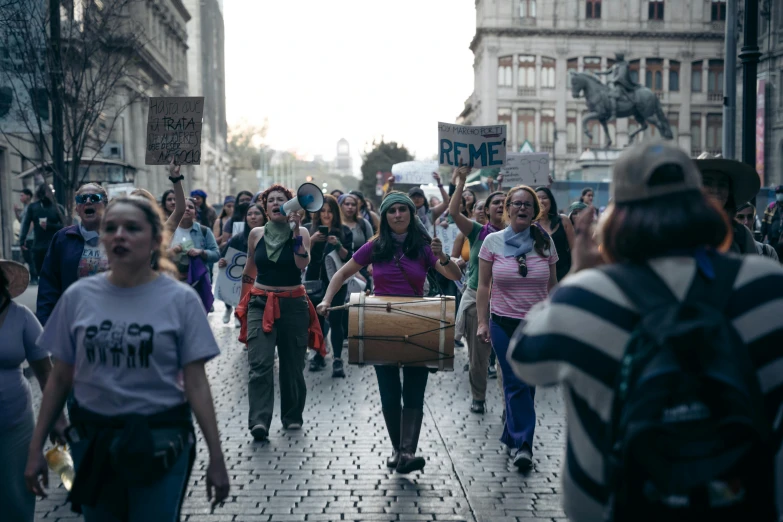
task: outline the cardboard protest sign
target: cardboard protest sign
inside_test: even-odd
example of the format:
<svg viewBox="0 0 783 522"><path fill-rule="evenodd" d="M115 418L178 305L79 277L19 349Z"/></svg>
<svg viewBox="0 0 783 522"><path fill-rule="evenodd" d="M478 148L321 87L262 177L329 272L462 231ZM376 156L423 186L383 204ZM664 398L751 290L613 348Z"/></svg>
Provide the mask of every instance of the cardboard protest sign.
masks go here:
<svg viewBox="0 0 783 522"><path fill-rule="evenodd" d="M481 126L464 126L439 122L438 127L439 132L438 141L439 164L446 166L457 166L464 165L472 168L499 167L505 164L506 158L506 143L507 125Z"/></svg>
<svg viewBox="0 0 783 522"><path fill-rule="evenodd" d="M227 261L227 266L219 269L216 286L216 298L232 306L237 306L240 302L242 282L242 275L247 258L247 254L230 247L224 257Z"/></svg>
<svg viewBox="0 0 783 522"><path fill-rule="evenodd" d="M150 98L147 128L146 165L168 165L173 157L176 163L180 165L199 165L201 157L201 142L202 120L204 105L204 97L188 97L166 98Z"/></svg>
<svg viewBox="0 0 783 522"><path fill-rule="evenodd" d="M443 252L450 256L451 256L453 245L459 233L459 227L454 223L452 223L446 228L439 225L435 225L435 232L443 245Z"/></svg>
<svg viewBox="0 0 783 522"><path fill-rule="evenodd" d="M392 174L394 177L395 183L420 185L433 183L433 172L438 172L439 166L436 161L406 161L408 162L397 163L392 166Z"/></svg>
<svg viewBox="0 0 783 522"><path fill-rule="evenodd" d="M549 153L508 153L505 166L501 170L504 187L513 187L517 185L525 185L534 187L548 184L549 168Z"/></svg>

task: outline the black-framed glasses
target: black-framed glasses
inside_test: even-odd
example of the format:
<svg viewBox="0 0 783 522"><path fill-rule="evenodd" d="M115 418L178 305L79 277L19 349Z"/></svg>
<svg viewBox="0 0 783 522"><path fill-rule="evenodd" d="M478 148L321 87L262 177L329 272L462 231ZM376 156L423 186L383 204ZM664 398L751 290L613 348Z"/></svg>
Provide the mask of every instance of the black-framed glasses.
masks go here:
<svg viewBox="0 0 783 522"><path fill-rule="evenodd" d="M528 268L526 264L526 254L522 254L522 255L516 258L518 263L518 272L522 277L526 277L528 273Z"/></svg>
<svg viewBox="0 0 783 522"><path fill-rule="evenodd" d="M105 201L106 197L100 193L93 194L84 194L76 195L75 200L77 204L93 203L96 204Z"/></svg>
<svg viewBox="0 0 783 522"><path fill-rule="evenodd" d="M514 201L509 203L509 206L513 206L514 208L518 209L522 208L529 209L534 207L534 204L529 202Z"/></svg>

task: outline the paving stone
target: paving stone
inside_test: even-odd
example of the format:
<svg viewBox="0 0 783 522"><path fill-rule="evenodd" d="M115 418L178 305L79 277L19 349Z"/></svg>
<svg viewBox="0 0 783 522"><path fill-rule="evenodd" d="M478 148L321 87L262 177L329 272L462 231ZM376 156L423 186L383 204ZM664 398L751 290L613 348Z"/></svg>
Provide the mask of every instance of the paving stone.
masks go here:
<svg viewBox="0 0 783 522"><path fill-rule="evenodd" d="M536 390L537 421L533 469L522 474L513 467L506 449L501 443L503 403L497 381L489 381L485 415L470 413L471 396L467 373L460 370L467 361L466 349L456 348L455 372L430 373L425 402L425 413L418 453L427 459L425 470L402 477L387 469L384 462L391 449L382 416L374 370L370 367L347 366L345 379L332 379L330 370L312 373L305 370L308 393L303 430L290 432L282 429L279 417L279 385L275 370L275 415L267 442L253 443L247 428L247 354L236 340L237 330L231 325L222 325L223 303L217 302L209 320L223 353L207 365L225 457L232 482L231 501L212 512L204 491L208 454L200 431L197 427L197 455L183 510L183 522L307 522L311 520L386 522L416 521L515 522L566 521L561 506L560 476L566 428L563 402L557 387ZM36 522L80 520L66 503L67 492L51 473L51 495L36 505ZM40 391L33 385L35 407L40 404Z"/></svg>

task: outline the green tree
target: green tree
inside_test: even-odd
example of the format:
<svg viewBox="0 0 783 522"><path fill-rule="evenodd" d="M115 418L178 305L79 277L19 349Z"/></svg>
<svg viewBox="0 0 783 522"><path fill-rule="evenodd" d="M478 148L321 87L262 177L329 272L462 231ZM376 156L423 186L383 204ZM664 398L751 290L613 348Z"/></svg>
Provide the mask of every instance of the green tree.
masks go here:
<svg viewBox="0 0 783 522"><path fill-rule="evenodd" d="M378 202L378 198L375 194L378 172L389 172L394 164L413 160L413 157L404 145L399 145L395 142L385 142L382 138L379 143L374 141L372 144L372 149L363 155L363 162L361 168L362 177L360 185L360 189L366 197Z"/></svg>
<svg viewBox="0 0 783 522"><path fill-rule="evenodd" d="M254 125L243 120L239 124L232 126L228 129L228 149L231 160L231 166L235 169L249 169L256 170L260 168L260 160L261 150L268 126L266 119L262 126Z"/></svg>

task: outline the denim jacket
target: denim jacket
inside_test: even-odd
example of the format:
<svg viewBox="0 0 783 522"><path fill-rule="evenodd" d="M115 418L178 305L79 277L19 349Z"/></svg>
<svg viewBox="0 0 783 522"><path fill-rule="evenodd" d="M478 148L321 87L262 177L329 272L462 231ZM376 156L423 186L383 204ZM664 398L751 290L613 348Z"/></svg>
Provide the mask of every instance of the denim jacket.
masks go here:
<svg viewBox="0 0 783 522"><path fill-rule="evenodd" d="M210 265L217 262L221 256L213 232L208 228L194 222L190 234L195 249L202 249L205 251L206 255L205 263Z"/></svg>

